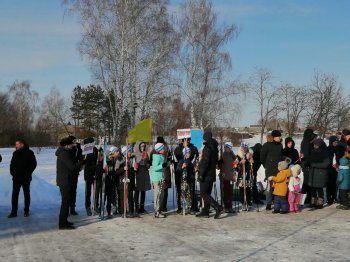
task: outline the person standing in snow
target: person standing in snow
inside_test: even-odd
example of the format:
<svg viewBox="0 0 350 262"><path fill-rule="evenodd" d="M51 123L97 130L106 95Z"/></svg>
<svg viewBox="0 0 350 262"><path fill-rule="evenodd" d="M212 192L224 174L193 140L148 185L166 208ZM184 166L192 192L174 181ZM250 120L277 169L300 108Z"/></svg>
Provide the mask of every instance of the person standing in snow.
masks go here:
<svg viewBox="0 0 350 262"><path fill-rule="evenodd" d="M96 168L97 164L98 156L98 150L95 146L92 153L86 155L85 158L86 162L84 168L85 191L85 206L88 217L92 215L91 206L91 194L95 179ZM84 140L84 144L92 143L94 142L94 138L88 138Z"/></svg>
<svg viewBox="0 0 350 262"><path fill-rule="evenodd" d="M151 181L153 185L154 201L154 210L155 218L164 218L167 216L161 212L161 204L163 200L164 194L164 182L165 184L164 175L164 170L167 166L167 162L164 156L165 150L165 145L162 143L157 143L155 146L155 152L152 156L152 164Z"/></svg>
<svg viewBox="0 0 350 262"><path fill-rule="evenodd" d="M290 137L287 137L285 140L285 146L282 152L283 156L283 157L286 161L288 157L289 161L292 161L288 164L293 164L293 165L297 163L299 159L299 154L297 150L295 148L295 144L294 140Z"/></svg>
<svg viewBox="0 0 350 262"><path fill-rule="evenodd" d="M135 209L139 214L146 213L145 206L145 201L146 191L149 191L151 188L150 176L149 175L150 161L146 150L147 148L146 144L142 141L137 141L134 146L135 162L134 167L136 174L136 178L135 201Z"/></svg>
<svg viewBox="0 0 350 262"><path fill-rule="evenodd" d="M336 183L337 179L337 175L338 173L335 166L336 162L335 161L335 150L338 143L338 139L337 136L331 136L330 135L329 140L328 150L331 161L331 162L328 168L328 172L327 193L327 205L331 205L336 201L337 197L337 187Z"/></svg>
<svg viewBox="0 0 350 262"><path fill-rule="evenodd" d="M314 140L313 143L314 148L311 153L309 157L310 172L308 178L308 185L311 189L311 208L316 208L320 209L323 208L324 200L324 193L323 188L327 186L328 172L328 168L331 162L331 160L326 146L323 140L319 138Z"/></svg>
<svg viewBox="0 0 350 262"><path fill-rule="evenodd" d="M253 184L252 188L253 198L253 203L258 204L263 204L263 203L260 199L259 193L258 191L257 180L258 170L259 170L261 166L261 162L260 157L262 146L260 143L256 143L251 149L253 152L253 157L252 155L253 161Z"/></svg>
<svg viewBox="0 0 350 262"><path fill-rule="evenodd" d="M233 166L236 159L236 157L234 153L233 152L233 146L231 142L226 142L224 145L224 152L223 152L220 160L219 161L220 166L221 164L222 175L221 173L222 178L221 180L223 184L223 200L225 211L225 213L233 213L235 212L232 207L233 189L233 184L236 180L237 178L234 172Z"/></svg>
<svg viewBox="0 0 350 262"><path fill-rule="evenodd" d="M216 181L216 167L218 163L218 142L212 137L212 133L210 131L206 131L203 136L204 146L201 160L199 164L199 174L198 178L200 182L200 191L201 197L204 201L204 206L199 214L196 215L196 217L209 217L209 210L211 205L215 209L216 213L214 217L215 219L219 218L219 217L223 210L223 207L220 205L212 198L211 193L214 181Z"/></svg>
<svg viewBox="0 0 350 262"><path fill-rule="evenodd" d="M72 178L71 184L72 188L70 192L72 194L70 198L70 215L78 215L75 208L76 206L76 202L78 178L80 171L81 170L74 170L76 171L75 175ZM69 137L73 143L73 147L71 151L75 163L77 163L82 160L83 156L82 155L82 149L80 143L77 143L76 138L75 136L70 135Z"/></svg>
<svg viewBox="0 0 350 262"><path fill-rule="evenodd" d="M292 212L298 213L299 209L298 205L300 204L301 194L301 180L299 176L301 172L301 166L298 164L291 166L291 169L292 175L289 179L288 187L289 191L288 196L289 208L289 212L294 213Z"/></svg>
<svg viewBox="0 0 350 262"><path fill-rule="evenodd" d="M18 202L18 198L21 187L23 188L24 198L25 203L24 212L24 216L27 217L29 216L30 199L30 185L32 178L32 174L37 166L37 162L33 151L29 149L29 147L24 140L18 139L15 143L16 150L13 154L10 165L10 173L13 178L12 203L12 208L11 212L8 216L8 218L12 218L17 216Z"/></svg>
<svg viewBox="0 0 350 262"><path fill-rule="evenodd" d="M350 209L350 175L349 163L349 159L345 157L344 157L339 160L339 171L337 181L336 181L339 188L339 192L340 204L335 208L339 209L348 210Z"/></svg>
<svg viewBox="0 0 350 262"><path fill-rule="evenodd" d="M72 151L74 146L72 140L68 137L60 140L60 146L56 152L57 159L56 166L57 175L56 176L56 182L59 187L61 195L61 205L59 217L59 230L70 229L75 229L72 223L67 220L69 213L69 209L72 195L71 191L73 187L71 183L74 183L76 174L84 164L84 160L76 162L76 160Z"/></svg>
<svg viewBox="0 0 350 262"><path fill-rule="evenodd" d="M263 145L260 156L261 162L265 169L265 177L266 179L271 176L276 176L279 171L278 168L278 164L282 159L283 152L283 147L281 143L281 132L277 130L273 130L272 133L267 135L267 142ZM272 191L271 183L266 192L266 210L271 210L271 207L273 198Z"/></svg>

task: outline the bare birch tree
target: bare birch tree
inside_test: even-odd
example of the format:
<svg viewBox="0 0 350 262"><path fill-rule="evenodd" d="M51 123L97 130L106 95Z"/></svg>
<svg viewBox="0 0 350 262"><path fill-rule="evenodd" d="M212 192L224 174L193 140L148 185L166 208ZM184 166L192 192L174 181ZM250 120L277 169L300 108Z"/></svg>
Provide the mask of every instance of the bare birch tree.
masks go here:
<svg viewBox="0 0 350 262"><path fill-rule="evenodd" d="M278 106L276 101L277 93L274 88L272 84L272 75L270 71L266 69L262 68L257 68L255 72L252 76L248 85L248 87L252 95L253 100L256 102L259 109L259 122L261 126L260 133L260 143L263 143L263 138L266 126L269 120L276 112L277 106Z"/></svg>
<svg viewBox="0 0 350 262"><path fill-rule="evenodd" d="M179 57L179 64L184 80L181 86L182 93L187 97L190 108L191 123L192 127L205 128L213 124L219 115L225 112L224 101L237 93L236 86L231 83L225 83L223 80L224 73L230 68L231 63L229 53L224 50L224 45L234 37L237 33L237 27L233 25L219 27L217 23L217 15L210 0L188 0L182 6L180 12L178 25L182 41L182 44Z"/></svg>
<svg viewBox="0 0 350 262"><path fill-rule="evenodd" d="M121 142L121 132L125 127L122 122L126 115L132 113L132 123L135 123L137 115L141 118L146 117L156 105L155 100L158 93L162 92L168 78L168 71L171 67L171 58L177 45L174 36L174 32L168 20L167 0L117 0L113 1L85 0L66 0L66 4L80 17L83 28L83 34L79 49L82 54L90 60L93 74L109 96L109 101L113 122L113 135L117 143Z"/></svg>

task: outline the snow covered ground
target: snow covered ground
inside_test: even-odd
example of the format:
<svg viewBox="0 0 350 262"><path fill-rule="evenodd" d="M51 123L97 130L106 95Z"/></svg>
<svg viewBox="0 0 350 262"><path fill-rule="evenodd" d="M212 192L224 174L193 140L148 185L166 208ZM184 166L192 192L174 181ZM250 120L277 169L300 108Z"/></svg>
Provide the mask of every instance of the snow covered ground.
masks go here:
<svg viewBox="0 0 350 262"><path fill-rule="evenodd" d="M0 149L3 161L0 165L0 256L2 261L145 261L321 261L350 261L349 241L350 243L350 220L349 211L338 210L333 206L312 212L305 210L299 214L275 215L262 210L256 213L256 208L249 212L243 212L233 215L224 214L219 220L193 217L189 215L184 217L170 212L167 219L155 219L152 214L146 214L142 218L124 219L117 217L110 220L101 221L96 217L85 217L84 202L84 183L82 174L79 179L77 202L77 209L80 215L69 219L78 227L72 231L58 231L57 225L60 202L60 196L55 181L55 149L44 149L36 155L38 163L31 186L31 217L23 218L23 196L20 192L18 218L7 219L11 206L12 181L9 172L9 163L14 149ZM152 210L152 192L147 192L147 210ZM172 188L169 192L168 207L172 209ZM247 142L252 146L258 141L254 139ZM262 169L259 176L263 175ZM295 144L300 145L299 141Z"/></svg>

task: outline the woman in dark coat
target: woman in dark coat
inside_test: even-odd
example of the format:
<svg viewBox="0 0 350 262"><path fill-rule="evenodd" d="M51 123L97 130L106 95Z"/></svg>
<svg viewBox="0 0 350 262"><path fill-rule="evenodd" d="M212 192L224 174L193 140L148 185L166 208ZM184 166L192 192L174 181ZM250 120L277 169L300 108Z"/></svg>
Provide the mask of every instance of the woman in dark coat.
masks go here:
<svg viewBox="0 0 350 262"><path fill-rule="evenodd" d="M282 153L283 154L283 158L288 158L292 161L291 162L290 164L294 164L293 165L297 164L297 163L299 159L299 154L297 150L295 148L295 144L294 140L290 137L287 137L285 140L285 146Z"/></svg>
<svg viewBox="0 0 350 262"><path fill-rule="evenodd" d="M259 198L259 194L257 186L257 173L260 168L261 164L260 155L262 147L263 146L259 143L257 143L251 148L253 151L253 180L254 178L252 190L253 192L253 202L257 204L263 204L263 203Z"/></svg>
<svg viewBox="0 0 350 262"><path fill-rule="evenodd" d="M318 208L323 208L324 200L324 195L323 188L327 186L328 172L328 168L331 161L326 145L322 139L316 139L313 143L314 148L311 153L309 159L310 171L307 183L311 190L311 207Z"/></svg>
<svg viewBox="0 0 350 262"><path fill-rule="evenodd" d="M135 165L136 179L135 202L136 208L139 213L144 213L146 212L144 208L146 191L150 190L151 188L150 176L149 175L150 161L146 151L146 144L142 141L137 141L134 148L135 156Z"/></svg>

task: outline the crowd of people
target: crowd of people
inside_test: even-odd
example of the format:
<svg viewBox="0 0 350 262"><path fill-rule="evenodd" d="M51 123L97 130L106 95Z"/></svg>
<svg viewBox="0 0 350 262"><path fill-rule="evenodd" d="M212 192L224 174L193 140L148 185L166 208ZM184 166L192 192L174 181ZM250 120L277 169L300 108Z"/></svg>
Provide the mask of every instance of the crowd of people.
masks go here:
<svg viewBox="0 0 350 262"><path fill-rule="evenodd" d="M267 142L262 145L258 143L251 147L244 143L234 152L232 142L226 142L220 146L209 130L203 134L203 147L198 149L192 144L190 139L182 139L181 143L172 151L162 137L158 137L151 151L146 142L138 141L132 146L111 146L107 149L94 147L91 153L84 155L75 137L71 136L62 139L56 152L57 160L57 184L60 190L62 200L59 217L59 229L75 229L73 223L68 221L68 215L78 215L75 208L77 184L80 171L84 170L85 190L85 207L87 216L98 215L103 216L106 209L106 219L119 214L125 217L137 217L147 212L145 208L146 192L153 188L154 218L166 218L169 188L176 186L177 213L185 215L190 214L199 217L209 217L211 206L215 211L214 218L219 218L222 212L234 213L233 198L237 198L244 210L249 210L253 203L261 204L261 190L266 192L266 210L277 214L297 213L307 203L311 209L321 209L327 204L339 203L337 208L346 210L350 208L350 172L349 168L350 148L350 131L346 129L342 131L340 139L336 136L329 136L329 146L310 129L306 129L300 147L300 152L296 149L294 140L290 137L286 138L283 147L281 131L274 130L266 135ZM19 190L23 187L25 202L24 216L29 216L31 176L36 167L35 155L23 140L17 140L10 166L10 172L13 177L12 210L8 218L17 217L18 198ZM221 196L221 205L212 195L213 184L217 179L217 169L219 173ZM265 170L265 183L257 182L258 172L262 164ZM94 142L93 138L84 139L84 144ZM324 190L325 188L327 199L325 199Z"/></svg>

